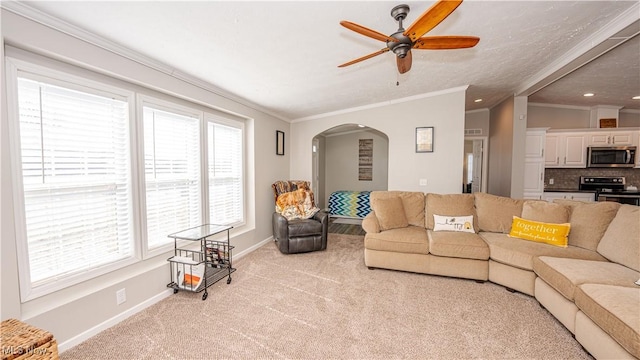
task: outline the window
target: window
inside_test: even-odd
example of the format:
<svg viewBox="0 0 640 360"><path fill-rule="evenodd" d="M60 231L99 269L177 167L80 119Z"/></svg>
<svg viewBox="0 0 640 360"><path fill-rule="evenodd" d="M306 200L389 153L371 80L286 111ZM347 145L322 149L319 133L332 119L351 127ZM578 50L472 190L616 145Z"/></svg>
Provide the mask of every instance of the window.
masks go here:
<svg viewBox="0 0 640 360"><path fill-rule="evenodd" d="M23 298L33 296L33 289L60 286L60 281L84 276L87 271L135 257L132 217L129 139L129 105L128 98L25 73L18 73L17 79L19 144L13 145L21 150L17 159L22 176L15 176L23 201L16 204L17 222L22 223L16 233L23 238L19 245L21 260L27 259L27 266L22 266L20 275Z"/></svg>
<svg viewBox="0 0 640 360"><path fill-rule="evenodd" d="M243 128L241 123L224 122L226 123L208 121L208 169L209 191L209 222L215 224L236 225L244 221L244 203L243 156Z"/></svg>
<svg viewBox="0 0 640 360"><path fill-rule="evenodd" d="M31 54L39 61L31 62L31 56L10 50L15 56L6 56L10 151L14 215L21 299L24 302L171 251L173 240L166 235L180 230L210 222L239 226L245 224L244 123L207 112L207 107L176 99L161 100L149 89L140 90L146 94L137 94L129 83L79 69L70 74L58 62Z"/></svg>
<svg viewBox="0 0 640 360"><path fill-rule="evenodd" d="M146 206L147 249L151 250L174 242L167 235L183 229L200 225L202 221L201 175L200 170L200 120L198 115L185 115L147 105L143 107L144 131L144 149Z"/></svg>

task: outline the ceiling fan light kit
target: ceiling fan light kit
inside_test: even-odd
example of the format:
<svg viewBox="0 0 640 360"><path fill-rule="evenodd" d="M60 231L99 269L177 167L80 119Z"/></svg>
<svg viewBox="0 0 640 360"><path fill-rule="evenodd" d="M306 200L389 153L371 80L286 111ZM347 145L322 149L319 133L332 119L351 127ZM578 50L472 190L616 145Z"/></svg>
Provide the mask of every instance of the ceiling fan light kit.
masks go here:
<svg viewBox="0 0 640 360"><path fill-rule="evenodd" d="M423 36L446 18L461 4L463 0L440 0L427 10L405 30L403 26L403 21L407 16L410 10L409 5L401 4L392 8L391 15L399 24L398 30L389 36L348 21L341 21L340 25L360 34L377 40L386 42L387 47L373 53L340 65L337 67L345 67L374 57L388 51L392 51L396 55L398 71L402 74L407 72L411 69L412 61L411 49L428 50L458 49L473 47L479 42L480 38L472 36Z"/></svg>

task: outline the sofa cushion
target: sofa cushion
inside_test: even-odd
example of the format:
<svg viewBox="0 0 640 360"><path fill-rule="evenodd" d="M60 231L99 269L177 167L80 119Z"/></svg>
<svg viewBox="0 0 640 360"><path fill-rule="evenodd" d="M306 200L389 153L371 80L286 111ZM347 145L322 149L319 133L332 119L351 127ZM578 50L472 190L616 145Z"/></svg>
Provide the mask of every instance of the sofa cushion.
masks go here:
<svg viewBox="0 0 640 360"><path fill-rule="evenodd" d="M601 284L583 284L576 289L575 300L576 306L596 324L614 339L633 356L640 359L640 305L640 287L625 287Z"/></svg>
<svg viewBox="0 0 640 360"><path fill-rule="evenodd" d="M570 229L570 224L568 223L559 224L542 222L524 219L514 216L513 222L509 236L516 238L543 243L566 248L568 243L568 236Z"/></svg>
<svg viewBox="0 0 640 360"><path fill-rule="evenodd" d="M618 264L606 261L598 261L541 256L541 257L534 258L533 267L534 272L543 280L566 298L573 301L576 288L580 285L586 283L592 283L625 286L631 287L636 286L634 282L640 275L640 273Z"/></svg>
<svg viewBox="0 0 640 360"><path fill-rule="evenodd" d="M443 231L462 232L475 233L473 225L473 215L463 216L442 216L434 214L434 226L433 231Z"/></svg>
<svg viewBox="0 0 640 360"><path fill-rule="evenodd" d="M623 204L619 208L617 213L609 225L597 247L597 252L611 261L619 263L639 272L640 270L640 207L631 205Z"/></svg>
<svg viewBox="0 0 640 360"><path fill-rule="evenodd" d="M428 229L429 251L433 255L449 257L484 260L489 260L489 247L478 234L472 233L450 232L436 232Z"/></svg>
<svg viewBox="0 0 640 360"><path fill-rule="evenodd" d="M546 201L532 200L526 200L523 205L521 218L540 222L551 223L565 223L569 222L570 214L570 207L561 204L551 203Z"/></svg>
<svg viewBox="0 0 640 360"><path fill-rule="evenodd" d="M571 207L571 212L569 220L571 226L571 230L569 236L569 245L577 246L583 248L596 251L598 244L610 223L615 216L621 204L614 202L601 202L589 203L578 201L557 199L553 202Z"/></svg>
<svg viewBox="0 0 640 360"><path fill-rule="evenodd" d="M523 269L533 271L533 259L538 256L547 256L573 258L600 261L607 261L604 257L595 252L580 248L571 246L564 248L515 238L511 238L506 234L482 232L479 235L486 241L490 249L490 258L495 261Z"/></svg>
<svg viewBox="0 0 640 360"><path fill-rule="evenodd" d="M475 204L477 215L477 219L478 225L477 230L486 232L509 233L511 227L513 216L517 216L521 217L524 200L519 200L483 193L474 193Z"/></svg>
<svg viewBox="0 0 640 360"><path fill-rule="evenodd" d="M373 211L377 217L381 232L382 231L393 229L406 227L409 225L406 218L402 200L398 197L385 198L377 199L371 203Z"/></svg>
<svg viewBox="0 0 640 360"><path fill-rule="evenodd" d="M372 209L378 199L384 199L388 198L399 197L402 201L406 218L409 225L424 227L425 221L425 197L424 193L420 192L394 191L374 191L370 193L370 202Z"/></svg>
<svg viewBox="0 0 640 360"><path fill-rule="evenodd" d="M408 253L425 254L429 254L428 245L427 231L424 227L412 226L389 230L378 233L366 233L364 243L366 249L394 252Z"/></svg>
<svg viewBox="0 0 640 360"><path fill-rule="evenodd" d="M432 230L434 227L434 219L433 215L448 216L465 216L472 215L474 218L474 229L478 229L476 212L474 204L474 194L442 194L428 193L426 196L426 209L425 213L426 221L426 228Z"/></svg>

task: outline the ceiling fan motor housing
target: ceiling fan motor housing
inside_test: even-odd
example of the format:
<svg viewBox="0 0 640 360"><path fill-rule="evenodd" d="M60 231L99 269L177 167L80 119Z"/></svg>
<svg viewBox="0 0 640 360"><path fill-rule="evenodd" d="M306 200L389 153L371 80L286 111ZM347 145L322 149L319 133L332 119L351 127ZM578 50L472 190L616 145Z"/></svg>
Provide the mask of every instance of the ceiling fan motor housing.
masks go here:
<svg viewBox="0 0 640 360"><path fill-rule="evenodd" d="M412 48L413 44L409 37L403 35L404 29L400 28L399 31L389 36L396 39L399 41L395 42L387 41L387 47L399 57L404 58L409 50Z"/></svg>
<svg viewBox="0 0 640 360"><path fill-rule="evenodd" d="M413 45L413 42L408 37L403 34L405 30L403 27L402 22L406 17L410 11L410 7L405 4L401 4L394 7L391 11L391 15L395 20L399 22L399 28L397 32L396 32L389 36L398 40L397 42L387 41L387 47L395 54L400 58L404 58Z"/></svg>

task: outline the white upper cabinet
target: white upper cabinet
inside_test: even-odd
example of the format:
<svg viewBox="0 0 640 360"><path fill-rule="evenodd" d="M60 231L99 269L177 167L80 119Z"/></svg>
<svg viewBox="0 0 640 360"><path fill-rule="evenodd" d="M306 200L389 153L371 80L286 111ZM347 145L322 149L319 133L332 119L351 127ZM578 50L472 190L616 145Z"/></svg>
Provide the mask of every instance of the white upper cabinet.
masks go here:
<svg viewBox="0 0 640 360"><path fill-rule="evenodd" d="M586 152L587 148L586 141L587 135L582 132L560 132L556 133L547 133L545 141L545 167L550 168L586 168Z"/></svg>
<svg viewBox="0 0 640 360"><path fill-rule="evenodd" d="M634 131L604 131L602 132L594 132L588 133L588 146L602 146L625 145L632 145L634 142Z"/></svg>
<svg viewBox="0 0 640 360"><path fill-rule="evenodd" d="M525 150L525 154L526 158L541 158L544 156L545 148L545 138L546 130L528 130L526 135Z"/></svg>

